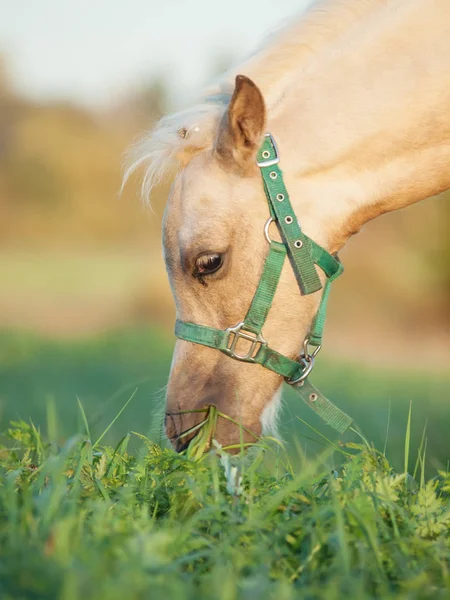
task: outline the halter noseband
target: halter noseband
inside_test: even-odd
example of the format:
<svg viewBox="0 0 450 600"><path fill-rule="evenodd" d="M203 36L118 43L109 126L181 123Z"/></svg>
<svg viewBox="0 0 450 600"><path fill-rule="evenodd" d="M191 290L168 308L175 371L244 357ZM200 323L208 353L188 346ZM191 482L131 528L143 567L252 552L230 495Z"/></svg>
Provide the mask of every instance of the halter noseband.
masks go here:
<svg viewBox="0 0 450 600"><path fill-rule="evenodd" d="M269 250L260 280L248 312L243 321L233 327L221 330L188 322L176 320L175 335L180 339L214 348L239 361L259 364L282 376L298 392L300 396L325 422L342 433L351 425L352 419L333 404L308 382L307 378L314 366L315 358L321 348L327 302L331 284L344 270L339 260L303 233L293 210L280 168L278 150L272 135L267 133L257 156L257 164L260 169L270 212L264 231L269 244ZM305 296L323 288L316 270L317 264L327 276L319 308L312 323L310 332L303 344L303 353L297 362L269 347L261 332L269 312L276 291L286 255L288 255L301 291ZM269 239L269 228L272 221L277 224L282 239L282 243ZM249 346L246 352L238 354L237 345L240 339L248 341Z"/></svg>

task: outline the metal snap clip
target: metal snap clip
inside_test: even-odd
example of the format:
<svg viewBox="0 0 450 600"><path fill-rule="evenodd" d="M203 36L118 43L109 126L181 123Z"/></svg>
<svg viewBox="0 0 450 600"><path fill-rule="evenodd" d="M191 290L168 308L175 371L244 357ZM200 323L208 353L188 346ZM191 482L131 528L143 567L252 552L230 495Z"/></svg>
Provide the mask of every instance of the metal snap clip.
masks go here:
<svg viewBox="0 0 450 600"><path fill-rule="evenodd" d="M300 357L300 363L306 368L300 375L300 376L294 379L289 378L285 378L286 383L293 386L297 386L301 387L306 379L313 369L315 360L313 356L308 355Z"/></svg>

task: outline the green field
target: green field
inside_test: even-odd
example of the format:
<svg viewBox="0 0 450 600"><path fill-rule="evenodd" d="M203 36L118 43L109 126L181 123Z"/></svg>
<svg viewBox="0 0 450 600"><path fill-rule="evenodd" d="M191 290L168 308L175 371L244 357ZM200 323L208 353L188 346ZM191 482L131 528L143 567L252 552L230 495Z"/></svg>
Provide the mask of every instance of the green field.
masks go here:
<svg viewBox="0 0 450 600"><path fill-rule="evenodd" d="M61 440L80 431L82 427L77 398L83 403L93 435L103 430L130 396L134 394L132 401L108 434L106 441L113 445L128 431L138 431L160 442L164 389L169 370L173 341L165 332L150 328L135 328L77 340L51 340L32 335L3 332L0 336L0 430L5 428L11 419L31 420L45 431L47 427L47 406L53 406L58 421L57 430ZM387 456L397 469L403 466L404 435L410 401L412 405L411 451L416 452L426 425L427 445L427 463L432 471L445 467L450 459L450 446L448 442L448 425L450 421L450 376L409 372L389 371L380 368L371 370L320 358L312 380L341 407L353 417L364 434L381 451L386 444ZM321 441L297 416L333 440L336 436L286 387L284 409L281 419L281 431L295 463L298 447L309 456L322 449Z"/></svg>
<svg viewBox="0 0 450 600"><path fill-rule="evenodd" d="M384 457L363 442L340 447L345 462L337 469L330 469L330 447L314 460L303 460L303 470L295 472L281 449L268 446L255 448L251 456L230 458L218 450L195 463L138 435L139 446L133 455L127 451L131 435L125 435L113 449L92 437L87 421L84 434L72 437L62 446L50 436L44 439L34 427L21 422L9 428L7 447L0 448L0 597L4 600L109 600L174 599L254 600L299 598L337 600L344 597L359 599L448 599L450 591L450 475L445 471L427 482L423 470L424 452L419 455L413 477L393 471Z"/></svg>
<svg viewBox="0 0 450 600"><path fill-rule="evenodd" d="M448 598L450 594L450 494L448 427L450 412L449 377L362 369L325 360L320 362L313 380L353 417L366 438L349 432L341 442L287 389L281 429L286 441L284 447L268 440L248 455L230 459L217 450L195 463L167 448L161 430L164 385L167 379L173 340L153 328L120 331L76 341L43 339L32 334L3 332L0 337L0 429L5 432L0 441L0 600L221 599L225 600L313 598L335 599L404 598ZM114 420L130 397L125 410Z"/></svg>

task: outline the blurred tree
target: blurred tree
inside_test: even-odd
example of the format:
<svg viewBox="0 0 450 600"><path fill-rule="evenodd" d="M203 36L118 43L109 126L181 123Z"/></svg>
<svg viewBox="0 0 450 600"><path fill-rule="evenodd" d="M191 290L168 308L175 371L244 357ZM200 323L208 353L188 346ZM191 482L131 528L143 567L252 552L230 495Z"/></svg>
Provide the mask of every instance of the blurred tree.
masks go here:
<svg viewBox="0 0 450 600"><path fill-rule="evenodd" d="M9 151L12 141L12 134L14 123L19 111L23 106L24 102L14 93L10 79L5 57L0 54L0 159Z"/></svg>
<svg viewBox="0 0 450 600"><path fill-rule="evenodd" d="M127 136L133 131L132 139L137 140L150 131L159 119L174 109L172 99L172 93L165 75L161 74L156 76L146 84L141 86L128 95L124 101L114 111L112 117L116 122L121 123ZM153 191L151 201L153 210L159 218L152 218L148 226L159 230L160 221L167 198L170 182L167 182ZM140 203L139 197L142 172L140 169L127 185L127 192L134 189L134 197L130 202ZM129 149L131 142L128 143L124 151Z"/></svg>
<svg viewBox="0 0 450 600"><path fill-rule="evenodd" d="M63 245L80 248L86 245L126 245L127 249L152 244L152 261L163 269L159 250L160 220L144 210L139 200L140 173L132 180L119 201L118 194L121 184L123 156L134 140L150 129L160 117L173 109L173 95L166 79L161 75L128 95L113 111L95 114L74 106L48 103L44 106L23 99L14 92L9 79L6 61L0 57L0 244L19 247ZM366 319L366 306L369 302L382 315L393 314L398 321L424 323L424 316L430 319L448 316L448 302L450 294L450 241L449 230L450 204L440 197L377 221L358 242L358 252L350 250L346 259L347 275L342 288L343 305L351 298L352 314L356 308L355 288L372 273L367 292L361 301L361 319ZM157 303L163 312L167 310L168 285L159 283L151 286L151 302L146 304L145 293L139 292L134 305L136 313L143 314L148 306L153 315ZM162 215L170 184L168 179L152 195L152 204L158 217ZM213 63L215 73L222 73L231 63L230 56L222 56ZM383 236L382 254L374 252L375 236ZM442 320L429 325L438 329ZM396 261L386 260L393 252Z"/></svg>
<svg viewBox="0 0 450 600"><path fill-rule="evenodd" d="M129 92L125 98L111 113L114 119L118 119L123 124L127 130L135 129L137 134L147 131L165 114L173 108L170 100L171 94L169 86L166 77L162 74L156 76L150 81Z"/></svg>
<svg viewBox="0 0 450 600"><path fill-rule="evenodd" d="M136 108L150 124L154 123L170 110L169 89L165 76L159 75L154 79L139 92L136 97Z"/></svg>

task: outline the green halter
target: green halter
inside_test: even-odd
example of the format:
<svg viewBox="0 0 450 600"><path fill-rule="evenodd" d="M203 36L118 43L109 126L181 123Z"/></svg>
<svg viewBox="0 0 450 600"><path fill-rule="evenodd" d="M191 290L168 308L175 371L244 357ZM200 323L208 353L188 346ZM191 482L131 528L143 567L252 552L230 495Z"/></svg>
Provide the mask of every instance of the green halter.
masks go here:
<svg viewBox="0 0 450 600"><path fill-rule="evenodd" d="M174 334L180 339L217 349L235 359L246 362L259 364L284 377L288 384L292 385L307 404L328 424L342 433L351 425L352 419L335 406L306 380L314 365L315 358L321 347L327 302L331 284L343 271L342 263L303 233L293 210L283 179L282 170L278 167L279 155L275 142L271 134L267 134L258 153L257 162L261 172L271 215L265 226L265 234L269 244L269 250L258 286L247 314L242 322L233 327L223 330L177 320ZM310 332L303 345L303 353L297 362L269 347L261 332L269 313L287 253L302 293L310 294L321 289L322 285L316 270L316 264L323 270L327 277L318 311L313 321ZM283 242L272 241L269 236L269 225L276 221ZM248 341L247 353L238 353L237 345L241 339ZM315 348L310 354L309 345Z"/></svg>

